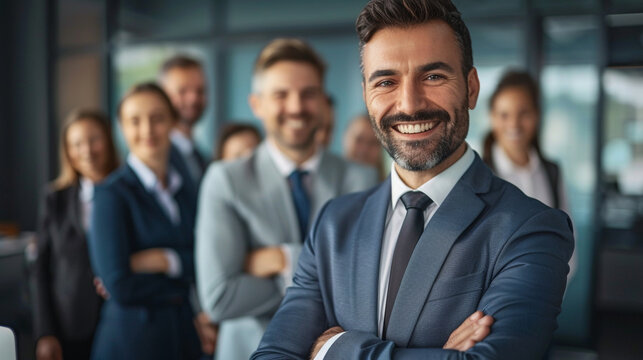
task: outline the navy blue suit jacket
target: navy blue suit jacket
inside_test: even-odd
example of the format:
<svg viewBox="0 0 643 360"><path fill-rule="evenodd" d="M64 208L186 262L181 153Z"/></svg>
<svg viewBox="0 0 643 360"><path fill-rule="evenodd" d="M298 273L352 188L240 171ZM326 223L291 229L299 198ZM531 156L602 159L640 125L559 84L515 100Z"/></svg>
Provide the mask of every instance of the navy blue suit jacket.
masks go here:
<svg viewBox="0 0 643 360"><path fill-rule="evenodd" d="M162 358L183 359L197 358L200 350L192 320L193 316L188 298L189 289L194 280L193 234L196 206L196 188L185 176L182 186L174 196L179 207L181 222L177 227L171 221L152 194L148 192L130 167L126 165L115 172L102 184L96 187L90 235L90 253L93 266L97 276L101 277L111 297L104 304L94 343L92 359L158 359ZM177 278L171 278L163 274L137 274L130 271L130 255L141 250L158 247L175 249L181 260L182 274Z"/></svg>
<svg viewBox="0 0 643 360"><path fill-rule="evenodd" d="M573 235L570 221L566 215L524 195L514 186L494 176L476 155L474 162L446 198L428 224L413 253L404 276L392 311L385 341L377 336L378 279L381 243L391 198L390 179L371 191L348 195L330 201L321 212L311 230L300 258L294 280L252 359L294 358L307 360L313 342L328 328L338 325L347 331L331 347L325 359L455 359L478 358L511 359L542 359L555 327L565 287L568 262L573 249ZM466 353L441 349L452 332L477 309L496 318L490 334Z"/></svg>

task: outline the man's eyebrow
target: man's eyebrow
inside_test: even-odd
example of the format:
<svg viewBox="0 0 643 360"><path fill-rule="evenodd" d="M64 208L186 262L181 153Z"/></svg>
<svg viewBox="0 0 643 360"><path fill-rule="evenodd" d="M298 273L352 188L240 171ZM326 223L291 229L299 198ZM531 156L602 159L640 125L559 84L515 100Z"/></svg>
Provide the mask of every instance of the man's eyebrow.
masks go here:
<svg viewBox="0 0 643 360"><path fill-rule="evenodd" d="M383 69L385 70L377 70L373 72L370 76L368 80L368 82L372 82L375 79L380 77L389 76L395 75L396 73L395 71L387 69Z"/></svg>
<svg viewBox="0 0 643 360"><path fill-rule="evenodd" d="M451 66L444 62L433 62L421 66L417 69L422 72L426 72L436 70L443 70L449 72L454 72L454 70Z"/></svg>

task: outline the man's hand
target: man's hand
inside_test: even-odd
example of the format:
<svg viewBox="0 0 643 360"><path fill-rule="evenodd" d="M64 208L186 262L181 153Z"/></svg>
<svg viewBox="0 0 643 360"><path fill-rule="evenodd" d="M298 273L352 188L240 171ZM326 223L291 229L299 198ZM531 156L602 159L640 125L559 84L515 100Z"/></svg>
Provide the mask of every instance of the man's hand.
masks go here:
<svg viewBox="0 0 643 360"><path fill-rule="evenodd" d="M318 338L315 342L312 348L310 356L310 360L313 360L326 342L336 335L345 331L340 326L336 326L327 330L321 335Z"/></svg>
<svg viewBox="0 0 643 360"><path fill-rule="evenodd" d="M130 266L133 273L166 273L169 267L169 263L164 249L160 248L153 248L144 250L135 253L130 256Z"/></svg>
<svg viewBox="0 0 643 360"><path fill-rule="evenodd" d="M52 336L42 336L38 341L36 347L36 360L62 360L62 349L60 343L56 337Z"/></svg>
<svg viewBox="0 0 643 360"><path fill-rule="evenodd" d="M489 335L494 319L490 316L485 314L481 311L476 311L470 316L455 330L451 334L448 340L443 347L443 349L449 349L461 351L465 351L474 346L477 342L481 341Z"/></svg>
<svg viewBox="0 0 643 360"><path fill-rule="evenodd" d="M203 353L207 355L213 355L216 348L217 339L218 335L218 325L211 323L209 318L204 312L200 312L194 319L194 324L201 343Z"/></svg>
<svg viewBox="0 0 643 360"><path fill-rule="evenodd" d="M105 300L108 300L110 297L110 295L103 283L101 278L98 277L94 277L93 282L95 289L96 293L100 296Z"/></svg>
<svg viewBox="0 0 643 360"><path fill-rule="evenodd" d="M269 277L281 273L286 266L286 258L281 249L282 248L274 246L276 247L265 247L253 251L247 255L244 268L248 274L259 277Z"/></svg>

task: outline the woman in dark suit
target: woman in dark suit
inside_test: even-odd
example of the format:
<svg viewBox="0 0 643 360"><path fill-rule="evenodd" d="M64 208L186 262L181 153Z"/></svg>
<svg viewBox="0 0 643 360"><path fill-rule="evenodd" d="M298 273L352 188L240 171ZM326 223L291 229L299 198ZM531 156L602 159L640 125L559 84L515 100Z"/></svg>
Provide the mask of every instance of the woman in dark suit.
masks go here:
<svg viewBox="0 0 643 360"><path fill-rule="evenodd" d="M193 249L193 234L196 206L196 188L186 175L188 171L170 164L170 132L178 117L165 93L156 84L146 83L135 86L122 98L118 111L120 126L130 152L126 163L97 188L90 235L90 253L93 266L110 296L104 304L92 351L92 359L194 359L199 357L200 346L192 320L193 316L188 297L190 286L194 280Z"/></svg>
<svg viewBox="0 0 643 360"><path fill-rule="evenodd" d="M90 214L92 210L94 184L101 182L107 175L117 167L117 159L109 125L102 113L90 110L79 110L71 113L63 129L60 144L61 173L52 185L45 198L38 234L38 255L34 264L33 273L35 286L34 301L34 323L37 340L36 359L89 359L92 341L100 312L101 300L95 293L86 240Z"/></svg>

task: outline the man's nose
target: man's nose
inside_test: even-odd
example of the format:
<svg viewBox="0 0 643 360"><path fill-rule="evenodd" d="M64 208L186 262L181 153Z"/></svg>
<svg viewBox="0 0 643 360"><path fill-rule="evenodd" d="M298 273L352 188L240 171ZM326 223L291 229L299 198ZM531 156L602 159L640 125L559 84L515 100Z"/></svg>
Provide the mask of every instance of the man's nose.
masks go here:
<svg viewBox="0 0 643 360"><path fill-rule="evenodd" d="M303 101L302 97L298 94L292 94L288 96L286 103L286 113L291 114L299 114L302 112L303 108Z"/></svg>
<svg viewBox="0 0 643 360"><path fill-rule="evenodd" d="M427 100L421 84L414 81L405 81L400 84L398 103L398 111L406 114L411 115L420 110L426 108L426 104Z"/></svg>

